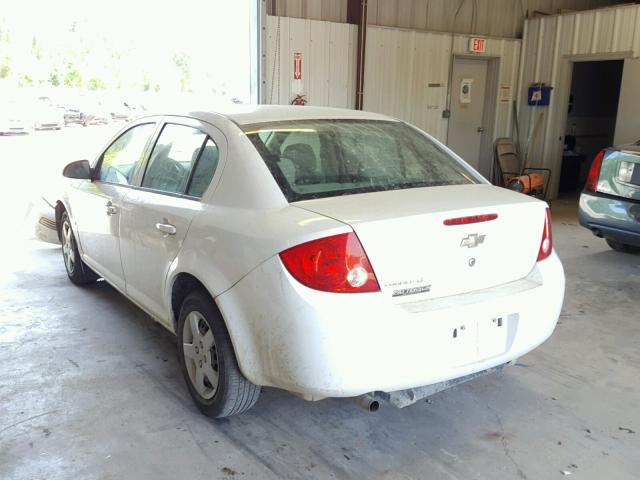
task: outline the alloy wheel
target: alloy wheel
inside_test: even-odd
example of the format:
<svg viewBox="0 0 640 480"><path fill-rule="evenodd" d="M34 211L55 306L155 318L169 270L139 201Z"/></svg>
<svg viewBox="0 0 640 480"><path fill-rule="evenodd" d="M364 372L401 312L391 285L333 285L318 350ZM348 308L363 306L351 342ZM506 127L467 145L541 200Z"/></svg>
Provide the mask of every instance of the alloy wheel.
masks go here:
<svg viewBox="0 0 640 480"><path fill-rule="evenodd" d="M199 395L206 400L213 398L217 390L219 377L218 359L214 337L210 327L201 313L193 310L186 317L183 327L183 354L186 367L191 383Z"/></svg>
<svg viewBox="0 0 640 480"><path fill-rule="evenodd" d="M68 221L64 221L62 228L62 249L65 265L69 274L73 274L76 262L75 253L74 239L71 227Z"/></svg>

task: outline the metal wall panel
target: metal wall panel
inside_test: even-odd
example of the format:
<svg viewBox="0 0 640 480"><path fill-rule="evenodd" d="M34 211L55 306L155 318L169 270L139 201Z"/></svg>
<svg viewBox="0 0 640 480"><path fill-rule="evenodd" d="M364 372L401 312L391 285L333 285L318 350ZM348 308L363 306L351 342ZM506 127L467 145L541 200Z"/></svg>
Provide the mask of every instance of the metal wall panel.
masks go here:
<svg viewBox="0 0 640 480"><path fill-rule="evenodd" d="M451 52L455 55L468 55L469 36L370 26L367 33L367 42L364 87L364 109L386 114L405 120L418 126L446 143L448 122L442 115L447 106L447 100ZM520 40L487 39L487 52L479 57L499 59L497 89L504 85L515 92L519 64ZM494 138L510 135L512 119L512 103L509 99L501 101L496 91L496 103L494 107Z"/></svg>
<svg viewBox="0 0 640 480"><path fill-rule="evenodd" d="M561 9L582 10L591 9L622 2L612 0L465 0L461 3L453 0L368 0L369 10L369 22L374 25L418 29L423 30L509 37L517 37L521 34L524 18L536 11L551 13L558 13Z"/></svg>
<svg viewBox="0 0 640 480"><path fill-rule="evenodd" d="M454 21L454 17L461 0L368 0L369 15L369 23L374 25L442 32L451 32L467 34L477 34L515 38L521 35L525 16L536 11L551 13L558 13L561 9L586 10L622 2L622 0L464 0ZM339 22L346 22L347 0L277 0L277 12L268 12L274 15Z"/></svg>
<svg viewBox="0 0 640 480"><path fill-rule="evenodd" d="M567 116L567 109L573 62L578 61L619 59L640 57L640 5L629 5L532 19L526 21L522 47L522 59L520 89L518 95L521 145L527 145L540 111L545 113L539 133L532 141L532 165L548 167L553 170L550 192L551 199L557 194ZM527 89L530 84L542 82L553 87L550 106L546 107L532 107L527 105Z"/></svg>
<svg viewBox="0 0 640 480"><path fill-rule="evenodd" d="M318 20L346 23L347 15L347 0L276 0L276 12L271 11L271 2L269 0L267 4L268 8L268 13L273 16L277 15L289 17Z"/></svg>
<svg viewBox="0 0 640 480"><path fill-rule="evenodd" d="M264 103L289 104L297 92L293 91L293 62L294 52L302 53L302 91L306 96L308 104L352 108L354 104L357 33L357 26L348 24L283 17L266 16Z"/></svg>
<svg viewBox="0 0 640 480"><path fill-rule="evenodd" d="M449 53L451 49L451 40L449 36L439 34L374 27L369 27L367 34L367 42L364 83L364 109L387 114L410 122L428 131L438 138L444 138L446 134L446 124L441 121L442 110L446 102L449 62Z"/></svg>

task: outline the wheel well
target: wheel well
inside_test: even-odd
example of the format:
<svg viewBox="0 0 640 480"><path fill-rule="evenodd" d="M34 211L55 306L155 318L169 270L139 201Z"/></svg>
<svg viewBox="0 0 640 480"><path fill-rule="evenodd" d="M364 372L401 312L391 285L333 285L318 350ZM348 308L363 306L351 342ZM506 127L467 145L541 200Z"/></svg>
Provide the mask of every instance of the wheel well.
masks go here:
<svg viewBox="0 0 640 480"><path fill-rule="evenodd" d="M62 240L61 235L61 222L62 214L66 211L64 205L59 200L56 204L55 209L55 217L56 227L58 238L60 241Z"/></svg>
<svg viewBox="0 0 640 480"><path fill-rule="evenodd" d="M173 284L171 296L171 307L173 318L174 329L177 328L178 319L180 314L180 309L184 300L188 294L195 290L201 290L211 297L213 304L217 306L215 301L206 288L196 277L188 273L181 273L176 276Z"/></svg>

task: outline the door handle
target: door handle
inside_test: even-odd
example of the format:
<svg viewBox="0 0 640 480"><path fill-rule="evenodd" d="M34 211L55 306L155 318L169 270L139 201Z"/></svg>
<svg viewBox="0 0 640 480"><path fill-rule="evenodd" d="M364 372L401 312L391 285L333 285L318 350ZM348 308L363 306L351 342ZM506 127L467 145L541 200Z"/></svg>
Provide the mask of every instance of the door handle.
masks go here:
<svg viewBox="0 0 640 480"><path fill-rule="evenodd" d="M480 133L484 132L484 128L481 126L479 127L477 127L477 132Z"/></svg>
<svg viewBox="0 0 640 480"><path fill-rule="evenodd" d="M111 201L108 201L106 205L106 214L110 216L118 213L118 209L117 207L113 205Z"/></svg>
<svg viewBox="0 0 640 480"><path fill-rule="evenodd" d="M177 231L176 227L175 226L168 223L156 223L155 228L164 234L164 236L171 235L175 235ZM166 218L164 221L166 222Z"/></svg>

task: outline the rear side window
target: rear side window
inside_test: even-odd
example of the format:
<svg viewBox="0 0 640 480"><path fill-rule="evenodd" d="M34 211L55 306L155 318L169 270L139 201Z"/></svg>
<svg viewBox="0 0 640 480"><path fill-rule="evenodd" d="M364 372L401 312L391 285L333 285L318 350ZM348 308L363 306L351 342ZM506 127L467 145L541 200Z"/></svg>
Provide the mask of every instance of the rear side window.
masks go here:
<svg viewBox="0 0 640 480"><path fill-rule="evenodd" d="M125 185L131 185L136 168L142 163L144 151L147 143L154 129L155 124L142 124L134 127L128 130L112 143L103 154L99 170L97 176L97 180L110 183Z"/></svg>
<svg viewBox="0 0 640 480"><path fill-rule="evenodd" d="M219 154L218 148L211 138L208 138L198 160L190 182L187 194L191 196L200 197L202 196L209 185L215 172L218 164Z"/></svg>
<svg viewBox="0 0 640 480"><path fill-rule="evenodd" d="M142 187L162 192L168 193L201 197L208 186L212 178L218 163L218 149L215 143L206 134L195 128L187 126L174 124L166 124L163 129L153 149L142 183Z"/></svg>
<svg viewBox="0 0 640 480"><path fill-rule="evenodd" d="M481 180L454 158L423 134L402 122L359 120L304 120L252 125L244 126L245 132L259 152L288 200L293 201L349 194L434 186L477 183Z"/></svg>

